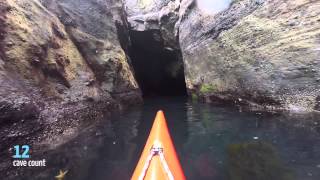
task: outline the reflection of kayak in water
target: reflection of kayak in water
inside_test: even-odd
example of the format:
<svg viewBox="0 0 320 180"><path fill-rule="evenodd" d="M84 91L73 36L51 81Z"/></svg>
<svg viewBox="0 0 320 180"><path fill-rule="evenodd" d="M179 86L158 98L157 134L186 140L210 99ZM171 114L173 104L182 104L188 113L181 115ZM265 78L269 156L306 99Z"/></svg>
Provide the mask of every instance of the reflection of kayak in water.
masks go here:
<svg viewBox="0 0 320 180"><path fill-rule="evenodd" d="M162 111L158 111L150 133L147 141L141 156L132 176L131 180L185 180L185 177L179 161L172 141L169 132L164 115Z"/></svg>

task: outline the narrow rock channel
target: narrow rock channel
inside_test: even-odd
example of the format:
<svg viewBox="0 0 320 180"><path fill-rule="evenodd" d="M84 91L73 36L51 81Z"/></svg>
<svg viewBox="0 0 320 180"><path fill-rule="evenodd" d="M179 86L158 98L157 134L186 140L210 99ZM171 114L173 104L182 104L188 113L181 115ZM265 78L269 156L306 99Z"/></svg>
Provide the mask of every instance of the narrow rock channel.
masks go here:
<svg viewBox="0 0 320 180"><path fill-rule="evenodd" d="M0 7L0 177L7 179L53 179L60 170L69 170L65 179L129 179L140 153L156 111L163 108L168 112L169 122L178 151L182 156L187 179L259 179L296 179L311 180L320 178L319 146L320 108L320 1L316 0L117 0L1 0ZM13 167L15 146L30 146L31 160L46 160L47 167ZM255 165L252 171L242 164L232 162L232 167L226 161L243 161L243 157L249 156L252 151L265 163ZM260 175L263 166L275 166ZM259 156L260 151L268 151L267 156ZM224 134L220 140L217 134ZM228 127L235 131L230 133ZM244 156L236 156L242 152Z"/></svg>

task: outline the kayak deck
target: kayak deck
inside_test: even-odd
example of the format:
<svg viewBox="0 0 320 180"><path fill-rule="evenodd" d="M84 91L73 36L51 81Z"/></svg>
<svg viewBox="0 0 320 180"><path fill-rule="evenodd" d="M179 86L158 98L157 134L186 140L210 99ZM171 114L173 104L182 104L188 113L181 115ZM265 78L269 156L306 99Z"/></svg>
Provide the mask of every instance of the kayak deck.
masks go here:
<svg viewBox="0 0 320 180"><path fill-rule="evenodd" d="M131 180L173 180L171 179L180 180L185 180L185 176L181 166L173 143L169 132L163 111L158 111L151 130L145 146L142 153L137 165L132 176Z"/></svg>

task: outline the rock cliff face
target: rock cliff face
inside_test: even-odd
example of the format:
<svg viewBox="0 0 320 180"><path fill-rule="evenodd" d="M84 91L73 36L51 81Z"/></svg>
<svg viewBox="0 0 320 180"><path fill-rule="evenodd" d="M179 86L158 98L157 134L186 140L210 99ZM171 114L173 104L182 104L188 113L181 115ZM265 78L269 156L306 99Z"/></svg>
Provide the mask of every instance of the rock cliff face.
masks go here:
<svg viewBox="0 0 320 180"><path fill-rule="evenodd" d="M52 1L48 0L43 0L42 2L44 6L56 15L65 26L66 31L85 60L88 66L92 69L96 79L102 91L109 93L114 99L121 100L126 100L131 97L135 98L139 97L138 88L133 75L132 70L128 63L127 51L130 44L129 39L126 16L121 1L81 0L75 0L71 1L67 0Z"/></svg>
<svg viewBox="0 0 320 180"><path fill-rule="evenodd" d="M320 30L319 13L320 2L309 0L296 1L274 0L257 1L253 0L239 0L232 3L228 9L217 14L205 16L193 1L183 1L180 10L179 40L183 55L187 85L190 92L203 96L207 101L224 100L264 107L297 110L319 110L320 70L320 45L319 40Z"/></svg>
<svg viewBox="0 0 320 180"><path fill-rule="evenodd" d="M141 99L139 88L134 78L131 67L128 63L127 49L129 44L126 18L121 1L80 0L68 1L70 0L48 1L28 0L2 0L0 4L0 124L1 153L14 143L24 141L29 145L34 141L40 141L50 144L51 140L58 141L69 139L64 137L71 136L81 124L87 124L102 116L107 112L113 109L118 109L122 104L139 103Z"/></svg>
<svg viewBox="0 0 320 180"><path fill-rule="evenodd" d="M176 23L179 18L179 12L180 0L162 0L158 1L150 0L125 0L126 4L126 11L128 14L128 21L130 25L130 29L133 31L153 31L155 35L154 36L154 41L162 41L166 48L175 49L179 49L178 37Z"/></svg>
<svg viewBox="0 0 320 180"><path fill-rule="evenodd" d="M191 96L200 97L208 102L215 102L220 101L252 106L258 108L299 110L308 111L319 110L320 68L320 45L319 41L320 29L319 11L320 2L311 0L292 1L280 0L242 0L232 1L229 7L218 12L212 13L200 9L196 0L168 1L161 1L143 0L139 1L127 0L129 16L129 22L133 30L146 31L157 28L166 43L182 51L187 88Z"/></svg>

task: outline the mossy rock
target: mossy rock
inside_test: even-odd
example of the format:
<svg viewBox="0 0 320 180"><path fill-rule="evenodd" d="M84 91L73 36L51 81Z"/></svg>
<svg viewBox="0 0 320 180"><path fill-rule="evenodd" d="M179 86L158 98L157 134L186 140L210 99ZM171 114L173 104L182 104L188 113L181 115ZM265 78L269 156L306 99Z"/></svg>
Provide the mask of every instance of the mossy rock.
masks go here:
<svg viewBox="0 0 320 180"><path fill-rule="evenodd" d="M217 86L209 84L202 84L200 89L200 93L202 94L206 94L214 92L217 90Z"/></svg>
<svg viewBox="0 0 320 180"><path fill-rule="evenodd" d="M199 98L197 94L196 93L192 93L191 96L192 101L198 101Z"/></svg>

